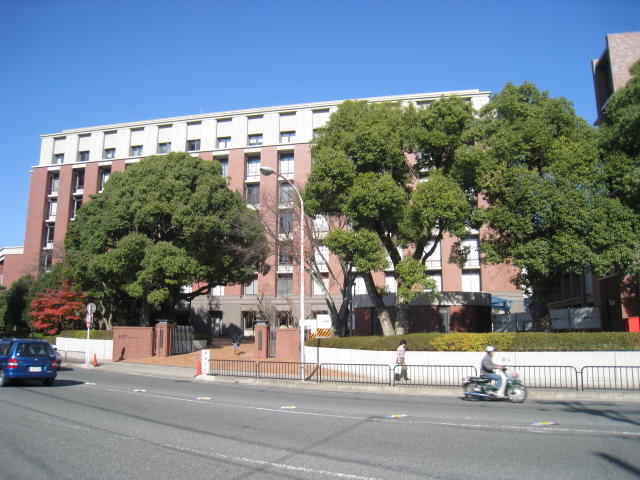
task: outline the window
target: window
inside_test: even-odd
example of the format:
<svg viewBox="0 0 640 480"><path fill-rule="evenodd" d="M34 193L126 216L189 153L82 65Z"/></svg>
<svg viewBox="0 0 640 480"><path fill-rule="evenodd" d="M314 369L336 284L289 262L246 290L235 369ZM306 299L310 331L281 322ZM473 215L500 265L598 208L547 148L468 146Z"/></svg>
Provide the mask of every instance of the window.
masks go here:
<svg viewBox="0 0 640 480"><path fill-rule="evenodd" d="M196 151L200 150L200 141L199 139L197 140L188 140L187 143L187 151Z"/></svg>
<svg viewBox="0 0 640 480"><path fill-rule="evenodd" d="M72 206L71 219L74 219L76 216L78 211L81 206L83 201L82 197L73 197L72 202Z"/></svg>
<svg viewBox="0 0 640 480"><path fill-rule="evenodd" d="M441 242L438 241L438 243L433 253L426 260L425 265L427 269L442 269L441 252ZM430 241L426 247L424 252L429 252L433 246L433 241Z"/></svg>
<svg viewBox="0 0 640 480"><path fill-rule="evenodd" d="M463 272L462 277L462 292L481 292L481 280L480 273L476 271L477 272Z"/></svg>
<svg viewBox="0 0 640 480"><path fill-rule="evenodd" d="M468 254L467 261L465 264L464 268L479 268L480 264L479 241L478 238L470 238L468 239L462 240L462 247L466 250L468 250Z"/></svg>
<svg viewBox="0 0 640 480"><path fill-rule="evenodd" d="M354 292L353 290L354 295L362 295L367 294L367 291L364 279L361 275L357 275L355 279L354 286Z"/></svg>
<svg viewBox="0 0 640 480"><path fill-rule="evenodd" d="M437 285L437 289L436 291L440 292L444 291L442 289L442 273L438 272L439 273L431 273L429 274L436 283Z"/></svg>
<svg viewBox="0 0 640 480"><path fill-rule="evenodd" d="M52 267L53 260L53 256L51 250L47 250L43 252L41 259L41 265L44 271L46 272L50 272Z"/></svg>
<svg viewBox="0 0 640 480"><path fill-rule="evenodd" d="M255 146L262 145L263 141L263 135L261 134L253 134L248 136L248 145L253 146Z"/></svg>
<svg viewBox="0 0 640 480"><path fill-rule="evenodd" d="M108 149L104 149L104 159L111 159L115 158L115 148L106 148Z"/></svg>
<svg viewBox="0 0 640 480"><path fill-rule="evenodd" d="M295 199L297 199L297 195L292 185L288 183L283 182L279 184L279 206L293 206Z"/></svg>
<svg viewBox="0 0 640 480"><path fill-rule="evenodd" d="M291 274L278 274L277 283L277 294L282 295L291 295L293 292L293 278Z"/></svg>
<svg viewBox="0 0 640 480"><path fill-rule="evenodd" d="M389 293L396 293L397 291L397 280L394 273L392 272L386 272L385 275L385 286L387 289Z"/></svg>
<svg viewBox="0 0 640 480"><path fill-rule="evenodd" d="M278 266L289 266L293 265L293 246L291 242L279 242L278 257Z"/></svg>
<svg viewBox="0 0 640 480"><path fill-rule="evenodd" d="M295 141L295 136L296 132L294 131L289 131L285 132L281 132L280 137L281 144L282 143L294 143Z"/></svg>
<svg viewBox="0 0 640 480"><path fill-rule="evenodd" d="M322 288L318 283L319 282L315 281L313 283L313 294L316 295L323 295L324 293L323 289ZM328 291L330 286L329 281L329 277L328 273L322 273L322 282L327 290Z"/></svg>
<svg viewBox="0 0 640 480"><path fill-rule="evenodd" d="M294 230L294 217L293 210L286 209L278 211L278 220L279 234L290 235Z"/></svg>
<svg viewBox="0 0 640 480"><path fill-rule="evenodd" d="M217 145L219 149L226 149L230 148L231 144L231 137L218 137L217 141Z"/></svg>
<svg viewBox="0 0 640 480"><path fill-rule="evenodd" d="M326 235L329 231L329 225L328 221L326 217L322 215L317 215L314 220L313 227L314 235L318 236L322 236Z"/></svg>
<svg viewBox="0 0 640 480"><path fill-rule="evenodd" d="M51 249L53 248L54 243L55 225L53 224L47 224L45 228L45 244L44 248Z"/></svg>
<svg viewBox="0 0 640 480"><path fill-rule="evenodd" d="M259 277L255 276L252 281L244 286L244 294L247 295L257 295L258 293L258 278Z"/></svg>
<svg viewBox="0 0 640 480"><path fill-rule="evenodd" d="M158 146L158 154L166 154L170 153L171 149L171 142L167 142L163 143L159 143Z"/></svg>
<svg viewBox="0 0 640 480"><path fill-rule="evenodd" d="M227 157L224 157L220 158L216 158L216 160L220 163L222 168L221 175L221 176L226 177L230 176L229 175L228 170L228 159Z"/></svg>
<svg viewBox="0 0 640 480"><path fill-rule="evenodd" d="M280 154L279 161L279 173L288 179L292 179L294 174L294 157L293 153L284 153Z"/></svg>
<svg viewBox="0 0 640 480"><path fill-rule="evenodd" d="M48 220L51 221L55 221L56 216L57 212L57 201L55 200L50 200L48 204Z"/></svg>
<svg viewBox="0 0 640 480"><path fill-rule="evenodd" d="M59 184L59 174L57 173L51 173L50 176L49 195L56 195L58 194Z"/></svg>
<svg viewBox="0 0 640 480"><path fill-rule="evenodd" d="M101 169L100 180L100 186L99 191L101 192L104 188L105 184L108 180L111 174L111 169L110 167L106 167Z"/></svg>
<svg viewBox="0 0 640 480"><path fill-rule="evenodd" d="M317 249L315 256L315 261L318 269L326 271L327 269L329 258L330 253L328 247L324 245L320 245Z"/></svg>
<svg viewBox="0 0 640 480"><path fill-rule="evenodd" d="M54 154L54 156L52 160L52 164L56 165L57 164L62 164L64 161L64 154Z"/></svg>
<svg viewBox="0 0 640 480"><path fill-rule="evenodd" d="M253 205L259 205L260 201L260 184L255 184L246 184L246 188L245 197L248 204Z"/></svg>
<svg viewBox="0 0 640 480"><path fill-rule="evenodd" d="M131 147L131 156L142 156L143 152L143 146L141 145L136 145Z"/></svg>
<svg viewBox="0 0 640 480"><path fill-rule="evenodd" d="M89 151L80 151L78 154L78 161L81 162L85 162L89 161L89 157L90 153Z"/></svg>
<svg viewBox="0 0 640 480"><path fill-rule="evenodd" d="M224 296L224 285L217 285L219 286L212 287L210 291L210 296L216 296L220 297Z"/></svg>
<svg viewBox="0 0 640 480"><path fill-rule="evenodd" d="M246 163L246 181L250 181L259 182L260 180L260 170L259 172L261 162L260 157L248 157Z"/></svg>
<svg viewBox="0 0 640 480"><path fill-rule="evenodd" d="M79 169L74 171L74 193L82 193L84 188L85 172L86 171L82 170Z"/></svg>

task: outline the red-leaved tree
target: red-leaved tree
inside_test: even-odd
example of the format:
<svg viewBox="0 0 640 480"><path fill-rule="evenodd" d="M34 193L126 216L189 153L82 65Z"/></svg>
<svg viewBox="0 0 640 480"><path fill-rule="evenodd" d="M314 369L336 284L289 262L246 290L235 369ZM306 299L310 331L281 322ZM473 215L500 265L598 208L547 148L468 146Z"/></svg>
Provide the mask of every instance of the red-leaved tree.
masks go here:
<svg viewBox="0 0 640 480"><path fill-rule="evenodd" d="M68 282L63 284L62 289L47 289L43 292L37 295L31 303L32 312L29 314L34 317L32 324L33 328L39 330L44 330L48 335L53 335L57 334L70 323L81 320L81 311L85 308L84 301L84 293L73 291Z"/></svg>

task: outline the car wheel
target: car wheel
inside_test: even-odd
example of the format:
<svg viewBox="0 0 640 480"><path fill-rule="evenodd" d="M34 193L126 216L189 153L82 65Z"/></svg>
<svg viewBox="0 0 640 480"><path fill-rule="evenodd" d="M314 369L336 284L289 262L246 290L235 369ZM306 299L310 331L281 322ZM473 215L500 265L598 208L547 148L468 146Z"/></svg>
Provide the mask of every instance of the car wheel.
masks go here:
<svg viewBox="0 0 640 480"><path fill-rule="evenodd" d="M0 370L0 387L3 387L8 385L9 381L10 380L6 377L4 369L2 370Z"/></svg>
<svg viewBox="0 0 640 480"><path fill-rule="evenodd" d="M42 380L44 386L51 386L53 384L54 380L55 379L49 378Z"/></svg>

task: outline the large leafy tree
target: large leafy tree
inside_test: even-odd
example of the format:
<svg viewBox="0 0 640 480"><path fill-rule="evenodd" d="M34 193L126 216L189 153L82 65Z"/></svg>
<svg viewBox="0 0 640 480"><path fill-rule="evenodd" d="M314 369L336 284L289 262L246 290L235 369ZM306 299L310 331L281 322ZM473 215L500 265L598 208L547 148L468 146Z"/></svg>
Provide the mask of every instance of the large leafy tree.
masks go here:
<svg viewBox="0 0 640 480"><path fill-rule="evenodd" d="M625 86L611 96L604 113L604 119L601 129L601 152L605 162L607 175L616 195L628 206L640 214L640 59L629 69L632 76Z"/></svg>
<svg viewBox="0 0 640 480"><path fill-rule="evenodd" d="M476 147L467 153L467 160L479 174L479 186L490 205L478 216L489 228L481 246L487 262L512 264L521 270L514 283L532 294L531 310L535 330L548 331L551 327L548 305L557 289L561 274L565 272L581 273L585 268L597 275L604 275L612 269L624 271L632 267L638 256L636 223L631 211L609 195L597 150L597 132L575 113L570 102L564 98L552 98L529 82L519 86L507 84L481 112L480 132Z"/></svg>
<svg viewBox="0 0 640 480"><path fill-rule="evenodd" d="M229 283L247 283L257 271L265 272L268 245L256 211L248 208L240 194L229 189L218 162L209 162L182 152L173 152L165 156L152 156L128 167L125 172L112 174L103 192L81 207L75 220L69 227L65 241L68 264L74 277L91 298L99 302L106 319L114 312L121 314L126 303L137 305L140 325L149 324L151 312L156 311L160 318L175 319L175 305L180 301L192 299L214 286ZM197 285L190 294L181 292L182 285Z"/></svg>
<svg viewBox="0 0 640 480"><path fill-rule="evenodd" d="M28 327L29 324L23 320L22 316L28 305L27 299L31 285L33 284L33 278L29 275L25 275L13 282L9 288L5 291L0 292L0 323L6 330L13 330L21 328Z"/></svg>
<svg viewBox="0 0 640 480"><path fill-rule="evenodd" d="M445 234L463 235L471 213L471 207L462 185L453 173L457 147L465 143L465 132L473 121L473 110L461 98L452 97L439 100L425 108L404 107L397 103L369 104L363 101L345 101L320 131L312 150L314 161L305 191L305 205L310 215L342 216L349 220L349 231L336 229L329 234L325 242L342 260L352 262L363 277L369 295L377 311L385 335L401 334L407 331L409 302L425 292L434 292L436 284L426 273L424 264ZM373 273L387 267L387 255L397 277L396 314L395 330L383 298L385 291L374 284ZM402 256L406 248L410 255Z"/></svg>

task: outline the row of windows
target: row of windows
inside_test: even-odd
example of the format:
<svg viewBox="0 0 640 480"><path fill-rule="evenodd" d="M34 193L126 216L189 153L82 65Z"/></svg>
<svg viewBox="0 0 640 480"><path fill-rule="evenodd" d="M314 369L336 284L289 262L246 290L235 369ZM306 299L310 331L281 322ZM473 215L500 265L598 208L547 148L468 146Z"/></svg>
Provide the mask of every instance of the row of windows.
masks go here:
<svg viewBox="0 0 640 480"><path fill-rule="evenodd" d="M479 271L471 271L467 272L463 272L461 291L470 293L475 292L481 292L481 276ZM277 275L276 294L281 295L293 295L293 274L282 273ZM258 278L257 276L248 284L243 286L243 295L259 295L259 289ZM390 293L397 293L397 284L393 273L387 273L385 277L385 285ZM354 286L354 295L364 295L367 293L363 277L357 276ZM431 274L432 278L436 281L438 291L442 292L442 272L436 272ZM210 296L224 296L224 286L219 286L211 289ZM313 282L313 295L319 295L323 294L321 287L315 282ZM329 279L328 275L323 275L323 282L326 288L329 289Z"/></svg>
<svg viewBox="0 0 640 480"><path fill-rule="evenodd" d="M148 155L153 154L166 154L172 151L172 142L160 142L157 146L156 152L149 152ZM249 146L259 146L263 144L263 134L254 134L248 136L246 144ZM201 151L201 139L193 139L186 142L186 151L191 152ZM294 143L296 139L295 131L281 132L280 137L281 143ZM217 149L229 149L231 146L231 137L218 137L216 143ZM128 154L132 157L144 156L143 145L132 145ZM116 148L104 148L102 154L102 159L116 159ZM77 162L88 162L91 154L88 150L78 151ZM66 156L62 153L53 154L52 165L63 164Z"/></svg>

